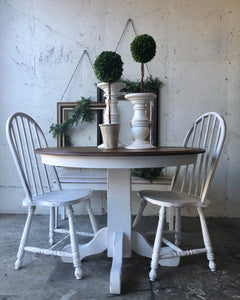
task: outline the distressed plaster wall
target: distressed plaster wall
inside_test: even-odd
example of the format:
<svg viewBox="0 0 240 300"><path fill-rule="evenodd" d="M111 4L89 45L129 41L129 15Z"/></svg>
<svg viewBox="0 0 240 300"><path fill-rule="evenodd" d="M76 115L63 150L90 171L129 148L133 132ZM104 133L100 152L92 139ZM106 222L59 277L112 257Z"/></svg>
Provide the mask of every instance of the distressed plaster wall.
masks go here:
<svg viewBox="0 0 240 300"><path fill-rule="evenodd" d="M157 45L157 54L153 61L149 63L149 70L154 77L158 76L162 80L160 111L160 140L162 145L181 145L186 130L197 116L207 111L217 111L225 117L228 130L226 143L216 176L209 194L213 204L208 210L208 215L219 216L239 217L240 205L239 199L240 153L240 107L239 103L240 95L240 2L236 0L207 0L193 1L183 0L175 1L153 0L123 0L115 1L101 0L89 1L64 0L60 1L54 0L28 1L0 0L0 99L1 103L0 118L1 141L0 146L0 212L16 213L25 211L21 206L22 191L5 138L5 123L8 116L15 111L23 111L33 116L40 124L47 136L50 146L57 143L48 133L49 125L56 120L56 107L83 51L87 48L92 62L102 50L115 50L123 29L128 19L132 17L138 34L149 33L155 38ZM96 91L94 84L96 80L88 60L84 59L65 96L63 101L77 101L82 95L95 97ZM129 50L129 44L135 35L129 26L118 48L124 62L124 77L136 80L139 76L139 65L133 62ZM96 213L101 213L106 207L105 194L97 194L94 201ZM150 208L146 213L154 213Z"/></svg>

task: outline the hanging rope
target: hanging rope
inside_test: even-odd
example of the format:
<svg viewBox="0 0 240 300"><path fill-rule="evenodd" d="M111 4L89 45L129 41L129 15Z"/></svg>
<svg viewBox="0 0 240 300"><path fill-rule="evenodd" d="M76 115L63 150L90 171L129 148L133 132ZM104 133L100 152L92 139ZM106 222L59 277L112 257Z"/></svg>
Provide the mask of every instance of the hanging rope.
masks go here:
<svg viewBox="0 0 240 300"><path fill-rule="evenodd" d="M125 32L126 31L129 24L131 24L134 32L135 36L137 36L137 33L134 25L132 19L128 19L128 20L124 28L120 38L118 42L115 50L116 53L121 42Z"/></svg>
<svg viewBox="0 0 240 300"><path fill-rule="evenodd" d="M88 51L85 49L82 54L77 64L69 81L60 99L60 101L61 103L63 99L74 77L75 73L76 73L79 66L84 56L85 55L86 55L88 59L93 71L94 71L93 65L89 55ZM137 36L137 33L132 19L130 18L129 18L126 23L116 47L115 51L116 53L121 42L128 27L129 26L131 25L133 29L135 36ZM147 64L145 64L148 74L149 76L150 74L149 69Z"/></svg>
<svg viewBox="0 0 240 300"><path fill-rule="evenodd" d="M116 47L115 52L117 52L119 46L128 27L130 25L132 25L133 30L136 38L137 34L137 33L132 19L130 17L127 21L125 26L123 30L119 40ZM149 69L147 64L145 64L148 74L149 76L150 74Z"/></svg>
<svg viewBox="0 0 240 300"><path fill-rule="evenodd" d="M61 97L60 102L62 101L70 85L72 80L73 80L75 74L84 56L85 55L86 55L93 70L94 70L93 67L93 65L89 55L88 51L85 49L82 54L78 62L70 79Z"/></svg>

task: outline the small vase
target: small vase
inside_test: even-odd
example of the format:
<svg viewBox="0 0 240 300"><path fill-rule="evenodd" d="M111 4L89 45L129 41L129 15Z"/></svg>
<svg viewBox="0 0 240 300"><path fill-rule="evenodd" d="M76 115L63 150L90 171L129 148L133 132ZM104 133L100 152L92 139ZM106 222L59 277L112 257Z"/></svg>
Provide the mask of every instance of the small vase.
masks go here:
<svg viewBox="0 0 240 300"><path fill-rule="evenodd" d="M131 121L131 130L133 138L133 142L128 146L125 148L130 149L147 149L154 148L156 147L149 143L150 129L150 122L146 114L146 108L148 103L156 98L156 94L150 93L131 93L133 94L129 94L125 95L125 99L126 99L132 103L134 107L134 115L132 120Z"/></svg>
<svg viewBox="0 0 240 300"><path fill-rule="evenodd" d="M101 124L99 125L103 139L103 148L106 149L114 149L118 148L118 141L120 128L120 124Z"/></svg>

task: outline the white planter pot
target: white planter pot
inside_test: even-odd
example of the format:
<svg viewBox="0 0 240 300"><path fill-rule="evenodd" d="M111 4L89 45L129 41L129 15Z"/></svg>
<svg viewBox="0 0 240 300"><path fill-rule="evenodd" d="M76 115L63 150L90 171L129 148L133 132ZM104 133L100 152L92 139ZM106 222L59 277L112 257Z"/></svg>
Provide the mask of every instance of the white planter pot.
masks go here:
<svg viewBox="0 0 240 300"><path fill-rule="evenodd" d="M129 94L125 95L125 99L126 99L132 103L134 107L134 115L132 120L131 121L131 130L133 138L133 142L128 146L125 148L130 149L143 149L154 148L156 147L149 143L150 127L150 122L146 114L146 108L148 103L156 98L156 94L150 93L131 93L133 94Z"/></svg>
<svg viewBox="0 0 240 300"><path fill-rule="evenodd" d="M106 149L114 149L118 148L118 141L120 126L120 124L99 124L100 128L103 139L103 148Z"/></svg>

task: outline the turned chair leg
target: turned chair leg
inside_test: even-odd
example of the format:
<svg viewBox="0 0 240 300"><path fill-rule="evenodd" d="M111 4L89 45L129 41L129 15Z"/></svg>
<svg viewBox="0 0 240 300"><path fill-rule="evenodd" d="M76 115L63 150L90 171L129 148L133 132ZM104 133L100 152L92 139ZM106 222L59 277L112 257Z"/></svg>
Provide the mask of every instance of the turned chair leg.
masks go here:
<svg viewBox="0 0 240 300"><path fill-rule="evenodd" d="M35 211L36 207L31 207L31 205L28 209L28 214L27 219L25 223L24 229L22 235L19 247L17 255L17 259L15 263L15 269L19 269L21 266L22 261L24 254L24 250L26 243L27 243L29 234L32 221L32 218Z"/></svg>
<svg viewBox="0 0 240 300"><path fill-rule="evenodd" d="M163 235L163 231L165 218L166 212L166 207L161 207L159 213L159 221L158 223L156 235L154 243L152 258L151 265L151 270L149 273L149 275L150 281L154 281L156 279L157 273L158 263L160 255L162 239Z"/></svg>
<svg viewBox="0 0 240 300"><path fill-rule="evenodd" d="M142 216L144 210L146 206L147 202L146 200L142 199L140 205L138 212L136 216L132 225L132 228L136 228L139 223Z"/></svg>
<svg viewBox="0 0 240 300"><path fill-rule="evenodd" d="M55 241L54 231L56 223L55 216L55 207L50 207L50 211L49 226L49 244L52 245L56 242Z"/></svg>
<svg viewBox="0 0 240 300"><path fill-rule="evenodd" d="M69 222L69 226L70 236L71 245L73 260L73 264L75 268L75 273L76 279L81 279L82 277L82 273L80 256L78 244L77 237L74 224L74 214L72 206L68 205L66 208L66 212L68 217Z"/></svg>
<svg viewBox="0 0 240 300"><path fill-rule="evenodd" d="M205 247L207 251L207 258L209 261L209 267L211 271L215 271L216 269L216 265L214 261L214 255L211 242L209 233L205 217L203 211L204 210L200 207L197 208L200 219L202 231L204 243Z"/></svg>
<svg viewBox="0 0 240 300"><path fill-rule="evenodd" d="M55 207L55 221L54 228L57 229L58 227L58 220L59 208L57 207ZM50 214L51 212L51 207L50 209Z"/></svg>
<svg viewBox="0 0 240 300"><path fill-rule="evenodd" d="M98 226L96 222L96 220L94 216L90 201L89 199L88 199L84 201L88 212L92 228L94 233L96 234L98 230Z"/></svg>
<svg viewBox="0 0 240 300"><path fill-rule="evenodd" d="M181 208L177 207L176 210L175 227L175 245L179 246L181 243Z"/></svg>

